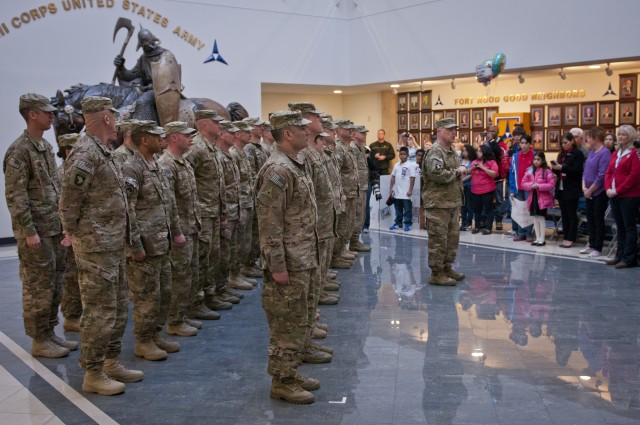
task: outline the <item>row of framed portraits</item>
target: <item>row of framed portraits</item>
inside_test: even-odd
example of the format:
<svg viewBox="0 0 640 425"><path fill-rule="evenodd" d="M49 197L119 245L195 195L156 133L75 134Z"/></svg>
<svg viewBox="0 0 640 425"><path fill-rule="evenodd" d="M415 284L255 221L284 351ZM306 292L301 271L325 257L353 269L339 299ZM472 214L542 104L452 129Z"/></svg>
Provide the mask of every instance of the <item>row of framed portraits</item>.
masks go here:
<svg viewBox="0 0 640 425"><path fill-rule="evenodd" d="M536 127L583 126L587 127L596 125L605 126L615 125L617 120L618 125L625 124L635 125L637 121L637 101L633 100L631 101L618 101L592 102L577 104L533 105L530 108L531 127Z"/></svg>
<svg viewBox="0 0 640 425"><path fill-rule="evenodd" d="M436 122L444 118L451 118L455 120L461 129L485 129L491 125L493 113L499 113L499 108L481 108L414 112L398 112L398 130L401 132L408 131L423 131L433 129Z"/></svg>
<svg viewBox="0 0 640 425"><path fill-rule="evenodd" d="M401 93L397 95L397 109L398 113L402 112L417 111L424 111L431 110L431 99L432 101L431 91L425 91L421 92Z"/></svg>

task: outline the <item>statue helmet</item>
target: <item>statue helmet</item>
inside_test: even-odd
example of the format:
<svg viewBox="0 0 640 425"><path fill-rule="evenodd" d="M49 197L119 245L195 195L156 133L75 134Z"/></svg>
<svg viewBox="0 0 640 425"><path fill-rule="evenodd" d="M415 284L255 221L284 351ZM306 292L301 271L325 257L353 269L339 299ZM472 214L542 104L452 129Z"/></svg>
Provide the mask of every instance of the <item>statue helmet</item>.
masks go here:
<svg viewBox="0 0 640 425"><path fill-rule="evenodd" d="M160 40L152 33L148 29L144 28L140 25L140 29L138 33L138 43L136 49L136 51L140 49L141 48L144 41L149 40L153 41L154 43L154 47L160 44Z"/></svg>

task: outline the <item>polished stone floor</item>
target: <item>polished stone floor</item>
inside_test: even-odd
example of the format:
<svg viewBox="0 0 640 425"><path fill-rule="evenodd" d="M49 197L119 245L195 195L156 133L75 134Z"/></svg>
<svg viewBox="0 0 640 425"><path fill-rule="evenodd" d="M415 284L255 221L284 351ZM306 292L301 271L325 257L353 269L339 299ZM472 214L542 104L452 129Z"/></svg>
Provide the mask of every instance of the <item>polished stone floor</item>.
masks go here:
<svg viewBox="0 0 640 425"><path fill-rule="evenodd" d="M371 253L362 255L352 269L340 272L341 304L322 308L323 321L330 325L329 336L322 342L336 350L332 364L302 366L301 373L318 378L322 385L314 405L298 406L270 399L266 364L267 328L260 302L260 289L246 293L245 299L219 321L207 323L196 338L181 338L182 350L161 363L135 359L129 322L121 362L145 372L144 382L128 384L125 395L105 397L82 393L77 351L64 360L32 359L28 354L31 345L22 328L17 258L8 251L0 263L0 424L108 424L308 424L396 424L558 424L640 424L640 269L615 270L599 261L582 261L577 255L555 255L553 247L534 251L528 244L515 245L503 234L475 239L466 234L459 251L457 268L469 276L455 288L429 286L425 232L393 233L373 231L365 238L374 247ZM68 338L78 340L77 334L65 333Z"/></svg>

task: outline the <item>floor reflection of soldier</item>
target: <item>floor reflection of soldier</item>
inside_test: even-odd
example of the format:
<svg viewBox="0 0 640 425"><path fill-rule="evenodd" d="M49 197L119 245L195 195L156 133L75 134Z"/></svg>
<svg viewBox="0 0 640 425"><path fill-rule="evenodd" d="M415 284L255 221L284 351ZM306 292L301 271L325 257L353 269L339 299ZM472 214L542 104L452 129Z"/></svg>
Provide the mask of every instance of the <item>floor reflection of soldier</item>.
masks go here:
<svg viewBox="0 0 640 425"><path fill-rule="evenodd" d="M413 257L413 249L406 252L395 250L396 257L387 257L390 268L391 283L394 291L400 298L399 305L403 308L414 310L418 308L419 302L416 298L417 293L423 286L417 279L412 265Z"/></svg>

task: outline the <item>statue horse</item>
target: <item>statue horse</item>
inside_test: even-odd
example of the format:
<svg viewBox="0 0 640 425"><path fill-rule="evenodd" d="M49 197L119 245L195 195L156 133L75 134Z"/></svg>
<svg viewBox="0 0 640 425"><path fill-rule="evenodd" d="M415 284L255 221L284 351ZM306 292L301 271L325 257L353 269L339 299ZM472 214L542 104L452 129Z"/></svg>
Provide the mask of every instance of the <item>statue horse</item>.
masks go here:
<svg viewBox="0 0 640 425"><path fill-rule="evenodd" d="M115 108L119 110L121 118L159 121L157 115L153 96L146 96L135 86L119 86L103 83L91 86L83 84L77 84L65 90L66 96L58 89L55 97L51 99L51 104L59 109L54 118L54 130L56 138L62 135L75 132L80 132L84 126L84 119L81 113L81 99L90 96L100 96L110 98ZM194 127L194 111L206 109L212 110L229 120L240 120L248 116L246 109L236 102L232 102L226 108L214 100L206 98L185 98L180 100L179 115L179 120L187 122L190 126Z"/></svg>

